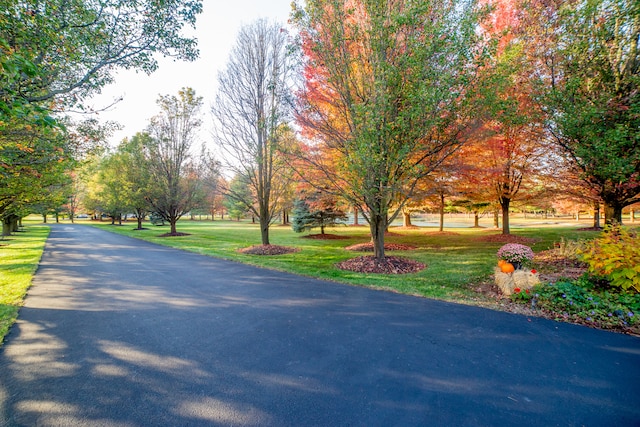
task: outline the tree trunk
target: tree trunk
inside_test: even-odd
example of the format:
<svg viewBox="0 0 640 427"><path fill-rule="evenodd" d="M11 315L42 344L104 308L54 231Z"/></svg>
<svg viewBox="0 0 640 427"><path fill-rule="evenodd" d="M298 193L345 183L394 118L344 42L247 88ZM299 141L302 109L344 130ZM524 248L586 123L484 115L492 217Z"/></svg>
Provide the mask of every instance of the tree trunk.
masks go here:
<svg viewBox="0 0 640 427"><path fill-rule="evenodd" d="M402 212L403 218L403 227L410 227L412 226L411 217L411 213L406 211L404 211Z"/></svg>
<svg viewBox="0 0 640 427"><path fill-rule="evenodd" d="M498 229L500 227L499 224L499 210L497 209L495 209L494 212L493 220L494 224L494 228Z"/></svg>
<svg viewBox="0 0 640 427"><path fill-rule="evenodd" d="M374 250L374 255L377 260L382 261L385 259L385 251L384 247L385 231L387 227L386 220L386 215L372 214L370 217L370 229L372 237L372 241Z"/></svg>
<svg viewBox="0 0 640 427"><path fill-rule="evenodd" d="M9 236L11 235L10 223L6 220L3 220L2 223L2 237Z"/></svg>
<svg viewBox="0 0 640 427"><path fill-rule="evenodd" d="M261 217L260 220L261 239L263 245L270 245L269 236L269 221L265 218Z"/></svg>
<svg viewBox="0 0 640 427"><path fill-rule="evenodd" d="M503 224L502 229L502 234L505 235L509 235L510 233L509 210L510 203L510 199L508 198L501 198L500 203L502 210L502 220Z"/></svg>
<svg viewBox="0 0 640 427"><path fill-rule="evenodd" d="M605 202L604 208L605 210L605 224L610 225L615 223L622 224L622 206L618 204L612 204Z"/></svg>
<svg viewBox="0 0 640 427"><path fill-rule="evenodd" d="M170 234L175 235L177 234L177 219L173 218L170 218Z"/></svg>
<svg viewBox="0 0 640 427"><path fill-rule="evenodd" d="M630 220L633 224L635 221L635 213L634 209L631 209L630 212Z"/></svg>
<svg viewBox="0 0 640 427"><path fill-rule="evenodd" d="M479 228L479 214L476 210L476 212L474 212L474 228Z"/></svg>
<svg viewBox="0 0 640 427"><path fill-rule="evenodd" d="M47 214L42 214L43 219L43 223L45 223L46 225L47 221Z"/></svg>
<svg viewBox="0 0 640 427"><path fill-rule="evenodd" d="M358 226L359 224L359 213L358 208L354 206L353 210L354 214L354 219L353 224L354 226Z"/></svg>
<svg viewBox="0 0 640 427"><path fill-rule="evenodd" d="M597 201L594 205L594 221L593 228L597 229L601 229L600 218L600 205Z"/></svg>
<svg viewBox="0 0 640 427"><path fill-rule="evenodd" d="M439 218L439 231L442 232L444 228L444 220L445 198L444 194L440 194Z"/></svg>

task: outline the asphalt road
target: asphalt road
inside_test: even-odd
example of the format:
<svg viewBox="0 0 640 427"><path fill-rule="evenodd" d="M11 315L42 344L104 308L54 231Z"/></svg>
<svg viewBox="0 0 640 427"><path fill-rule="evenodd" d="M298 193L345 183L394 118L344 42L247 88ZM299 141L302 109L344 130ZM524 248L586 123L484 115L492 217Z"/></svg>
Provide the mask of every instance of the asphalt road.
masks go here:
<svg viewBox="0 0 640 427"><path fill-rule="evenodd" d="M551 321L309 279L169 249L80 225L57 225L53 226L42 261L18 321L0 349L0 425L9 426L502 426L640 426L640 339Z"/></svg>

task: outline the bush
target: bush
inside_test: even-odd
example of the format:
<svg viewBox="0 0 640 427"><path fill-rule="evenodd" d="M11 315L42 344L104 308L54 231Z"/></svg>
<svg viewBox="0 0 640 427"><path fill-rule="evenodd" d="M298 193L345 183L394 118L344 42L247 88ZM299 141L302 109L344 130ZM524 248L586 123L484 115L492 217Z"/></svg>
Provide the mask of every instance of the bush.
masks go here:
<svg viewBox="0 0 640 427"><path fill-rule="evenodd" d="M535 286L528 293L524 292L514 293L511 298L517 303L531 304L532 308L543 311L557 320L562 320L610 329L627 329L640 326L640 294L633 294L613 292L599 288L588 276L584 276L575 282L564 281L553 284L543 284Z"/></svg>
<svg viewBox="0 0 640 427"><path fill-rule="evenodd" d="M607 226L600 237L588 243L586 249L581 251L582 258L588 265L589 272L594 275L606 278L610 281L611 285L626 291L631 290L640 293L640 245L636 232L627 231L619 225Z"/></svg>

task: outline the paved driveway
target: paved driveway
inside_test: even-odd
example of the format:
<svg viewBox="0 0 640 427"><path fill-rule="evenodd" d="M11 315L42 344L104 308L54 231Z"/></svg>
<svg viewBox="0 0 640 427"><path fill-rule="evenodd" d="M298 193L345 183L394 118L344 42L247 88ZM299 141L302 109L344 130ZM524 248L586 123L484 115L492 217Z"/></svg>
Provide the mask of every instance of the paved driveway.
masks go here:
<svg viewBox="0 0 640 427"><path fill-rule="evenodd" d="M30 426L517 426L640 426L640 339L633 337L544 320L309 279L169 249L80 225L55 225L52 230L42 261L20 317L0 351L0 425Z"/></svg>

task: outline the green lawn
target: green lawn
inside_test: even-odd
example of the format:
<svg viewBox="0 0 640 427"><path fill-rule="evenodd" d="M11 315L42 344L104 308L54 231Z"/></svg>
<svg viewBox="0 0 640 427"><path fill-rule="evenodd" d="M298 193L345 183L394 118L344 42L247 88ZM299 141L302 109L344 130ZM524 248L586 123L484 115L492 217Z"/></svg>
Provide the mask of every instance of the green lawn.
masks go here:
<svg viewBox="0 0 640 427"><path fill-rule="evenodd" d="M46 239L49 233L49 226L30 224L21 231L0 241L0 343L15 320L31 282L41 257Z"/></svg>

